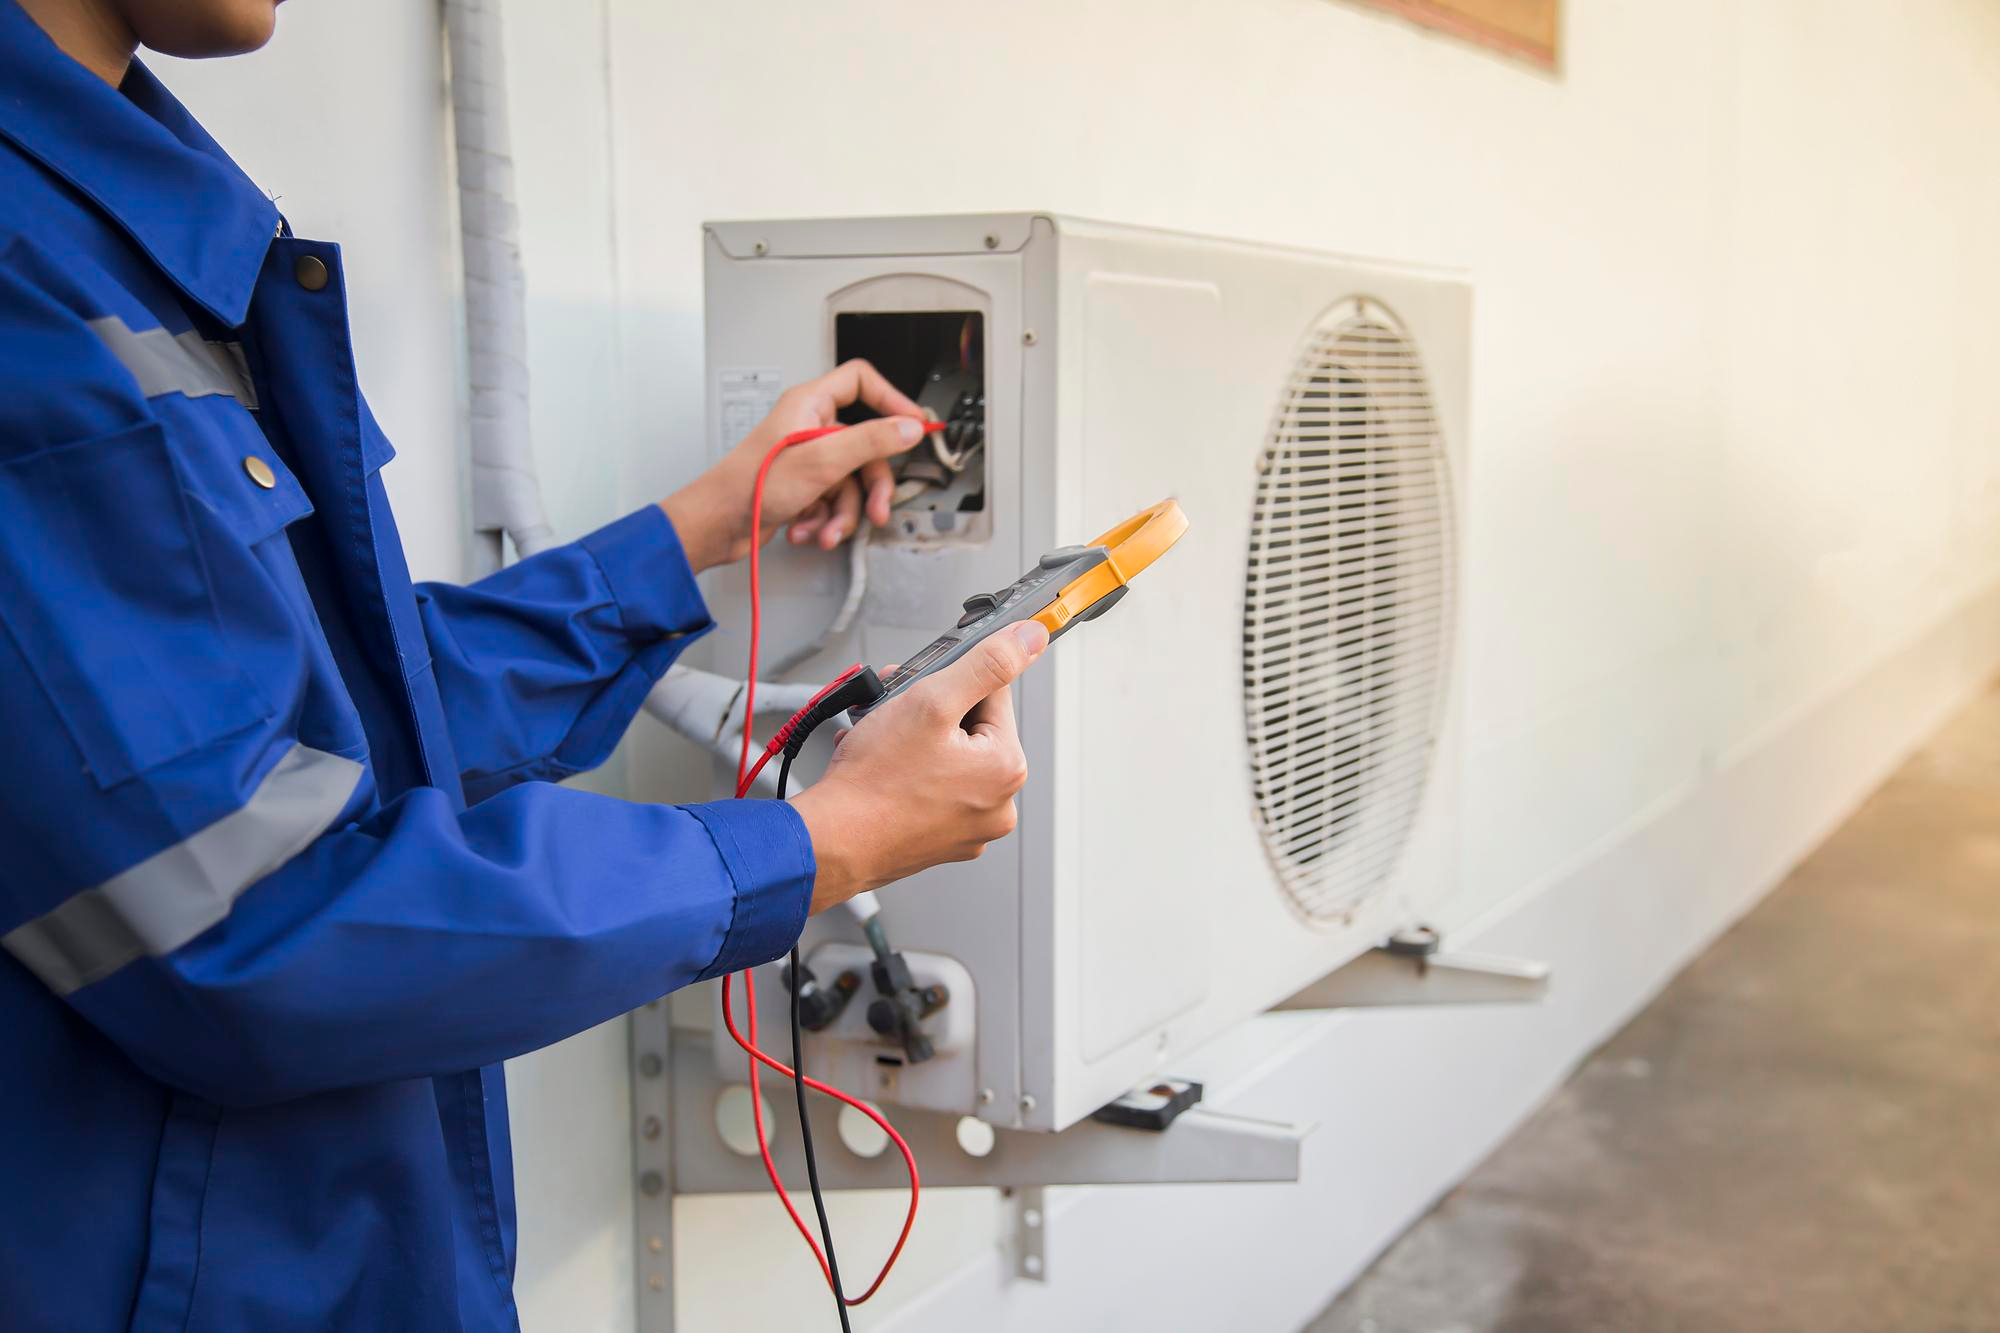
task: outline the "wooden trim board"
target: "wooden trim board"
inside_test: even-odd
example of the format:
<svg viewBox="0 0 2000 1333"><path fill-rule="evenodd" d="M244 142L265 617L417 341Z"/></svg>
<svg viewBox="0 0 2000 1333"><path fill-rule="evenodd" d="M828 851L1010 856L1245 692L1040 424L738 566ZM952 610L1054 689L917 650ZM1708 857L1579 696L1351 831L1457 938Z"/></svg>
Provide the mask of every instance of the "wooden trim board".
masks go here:
<svg viewBox="0 0 2000 1333"><path fill-rule="evenodd" d="M1361 3L1388 11L1417 24L1444 31L1465 40L1500 51L1552 71L1558 68L1561 0L1357 0Z"/></svg>

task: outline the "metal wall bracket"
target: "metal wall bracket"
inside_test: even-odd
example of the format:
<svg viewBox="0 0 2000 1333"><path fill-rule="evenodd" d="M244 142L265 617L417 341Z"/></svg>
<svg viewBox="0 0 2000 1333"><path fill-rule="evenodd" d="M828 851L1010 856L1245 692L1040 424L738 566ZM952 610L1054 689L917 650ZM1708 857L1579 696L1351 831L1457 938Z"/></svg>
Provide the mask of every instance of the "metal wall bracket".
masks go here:
<svg viewBox="0 0 2000 1333"><path fill-rule="evenodd" d="M1014 1218L1014 1255L1016 1276L1024 1280L1046 1282L1048 1278L1046 1247L1048 1224L1045 1189L1039 1185L1005 1190Z"/></svg>
<svg viewBox="0 0 2000 1333"><path fill-rule="evenodd" d="M1287 1182L1299 1179L1302 1144L1311 1127L1235 1115L1194 1104L1163 1130L1136 1129L1088 1118L1056 1134L996 1128L950 1114L891 1107L890 1117L920 1160L926 1186L999 1186L1012 1211L1014 1266L1019 1279L1046 1282L1049 1274L1047 1186L1062 1185ZM709 1033L673 1030L669 1005L661 1001L631 1014L637 1323L641 1333L670 1333L674 1326L672 1216L675 1195L761 1192L769 1187L760 1160L725 1143L716 1110L724 1094L743 1098L745 1083L719 1074ZM1281 1010L1534 1001L1546 995L1550 972L1542 962L1444 951L1434 932L1414 931L1372 949L1273 1007ZM863 1157L842 1139L838 1106L816 1095L809 1103L822 1183L828 1189L901 1189L906 1181L901 1158L891 1150ZM771 1152L781 1174L801 1189L805 1172L788 1082L773 1076L763 1082Z"/></svg>
<svg viewBox="0 0 2000 1333"><path fill-rule="evenodd" d="M1058 1133L993 1128L979 1121L978 1141L991 1137L991 1147L975 1155L961 1138L959 1116L891 1107L887 1113L922 1164L924 1185L1030 1187L1064 1184L1116 1184L1286 1182L1299 1179L1301 1145L1311 1127L1244 1117L1197 1106L1183 1113L1165 1133L1084 1120ZM670 1065L673 1083L669 1125L673 1194L757 1192L769 1188L759 1158L732 1150L723 1139L714 1114L718 1097L736 1082L718 1077L709 1044L694 1035L672 1042ZM906 1181L901 1157L890 1149L866 1158L845 1147L838 1129L838 1106L817 1095L809 1103L822 1184L829 1189L901 1189ZM763 1083L773 1157L783 1175L803 1180L803 1162L788 1083L773 1077Z"/></svg>
<svg viewBox="0 0 2000 1333"><path fill-rule="evenodd" d="M671 1133L669 1082L672 1035L668 1001L659 999L632 1013L628 1020L632 1075L631 1081L634 1171L635 1322L638 1333L672 1333L674 1326L673 1259L673 1137Z"/></svg>
<svg viewBox="0 0 2000 1333"><path fill-rule="evenodd" d="M1015 1272L1024 1280L1047 1281L1047 1185L1290 1182L1300 1177L1302 1144L1311 1127L1235 1115L1197 1105L1183 1111L1165 1131L1133 1128L1087 1119L1059 1133L999 1129L973 1120L961 1134L963 1117L897 1107L886 1112L921 1162L926 1187L999 1186L1013 1210ZM746 1084L719 1075L708 1033L673 1029L668 1004L661 1002L631 1013L637 1328L643 1333L670 1333L674 1329L672 1215L676 1195L762 1192L769 1187L759 1157L739 1151L724 1140L716 1110L724 1094L742 1098ZM822 1185L829 1189L902 1189L904 1166L892 1148L866 1158L847 1146L839 1130L839 1107L816 1095L808 1102ZM801 1190L805 1173L789 1082L772 1076L763 1081L769 1143L780 1174Z"/></svg>
<svg viewBox="0 0 2000 1333"><path fill-rule="evenodd" d="M1534 1002L1546 997L1551 971L1546 963L1497 956L1444 951L1435 932L1413 930L1367 952L1272 1007L1277 1010L1313 1010L1342 1008L1449 1004Z"/></svg>

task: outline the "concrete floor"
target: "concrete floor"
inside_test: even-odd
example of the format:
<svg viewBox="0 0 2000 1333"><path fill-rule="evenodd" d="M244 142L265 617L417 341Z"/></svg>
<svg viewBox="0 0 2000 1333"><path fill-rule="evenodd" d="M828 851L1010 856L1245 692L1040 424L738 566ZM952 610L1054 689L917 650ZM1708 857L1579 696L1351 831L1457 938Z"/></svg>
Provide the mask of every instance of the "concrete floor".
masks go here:
<svg viewBox="0 0 2000 1333"><path fill-rule="evenodd" d="M1306 1333L1981 1333L2000 1329L2000 691L1958 716L1755 910L1698 959L1463 1184L1399 1240Z"/></svg>

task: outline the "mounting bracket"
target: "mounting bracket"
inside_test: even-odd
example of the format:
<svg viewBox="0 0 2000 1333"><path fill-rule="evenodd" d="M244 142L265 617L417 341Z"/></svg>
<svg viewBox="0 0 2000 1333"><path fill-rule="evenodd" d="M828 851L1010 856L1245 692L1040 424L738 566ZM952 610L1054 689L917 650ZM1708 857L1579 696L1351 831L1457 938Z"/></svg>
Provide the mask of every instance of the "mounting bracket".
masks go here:
<svg viewBox="0 0 2000 1333"><path fill-rule="evenodd" d="M1011 1211L1014 1272L1023 1280L1048 1281L1048 1185L1285 1182L1299 1179L1302 1143L1311 1127L1234 1115L1195 1103L1171 1117L1165 1129L1144 1129L1088 1118L1058 1133L1013 1130L945 1112L889 1107L890 1116L921 1162L926 1186L998 1186ZM672 1205L676 1195L760 1192L769 1187L760 1160L725 1140L719 1109L727 1097L747 1111L747 1083L718 1069L714 1034L704 1029L674 1029L669 1004L662 1000L631 1014L637 1328L642 1333L673 1333ZM1435 931L1405 931L1273 1006L1278 1010L1535 1001L1547 993L1550 969L1541 962L1445 951ZM839 1128L840 1107L817 1095L808 1101L822 1183L828 1189L902 1189L905 1179L900 1156L887 1150L866 1157L847 1146ZM772 1157L788 1181L803 1182L802 1155L788 1083L774 1076L763 1085Z"/></svg>
<svg viewBox="0 0 2000 1333"><path fill-rule="evenodd" d="M1000 1129L968 1117L896 1107L887 1112L922 1164L925 1187L1000 1186L1015 1212L1015 1271L1023 1278L1046 1281L1048 1216L1043 1186L1063 1184L1119 1184L1292 1182L1300 1176L1302 1142L1312 1128L1236 1115L1196 1105L1182 1112L1164 1132L1086 1120L1058 1133ZM670 1333L673 1328L672 1205L675 1195L760 1192L769 1187L759 1158L729 1146L717 1110L725 1095L742 1100L748 1085L719 1075L709 1032L673 1029L668 1005L661 1001L631 1014L637 1326L642 1333ZM889 1150L867 1158L847 1147L839 1128L840 1107L816 1095L809 1102L822 1186L829 1189L901 1189L906 1181L900 1156ZM803 1182L804 1169L788 1083L774 1076L763 1083L772 1158L788 1181Z"/></svg>
<svg viewBox="0 0 2000 1333"><path fill-rule="evenodd" d="M1044 1283L1048 1280L1046 1257L1047 1213L1045 1188L1040 1186L1002 1190L1014 1216L1013 1253L1016 1278Z"/></svg>
<svg viewBox="0 0 2000 1333"><path fill-rule="evenodd" d="M974 1155L961 1133L962 1116L892 1107L887 1112L922 1164L924 1185L1038 1187L1043 1185L1286 1182L1299 1178L1301 1144L1311 1128L1235 1115L1198 1106L1185 1111L1167 1132L1154 1132L1086 1120L1058 1133L995 1128L975 1120L980 1147L990 1133L991 1147ZM759 1158L733 1150L724 1139L715 1115L719 1095L743 1084L718 1077L705 1034L673 1034L668 1062L674 1083L667 1127L673 1194L743 1193L769 1189ZM816 1095L809 1102L822 1186L831 1189L902 1189L906 1179L900 1155L887 1151L865 1158L845 1147L838 1126L838 1105ZM782 1174L803 1179L803 1161L786 1081L772 1077L765 1084L772 1155Z"/></svg>

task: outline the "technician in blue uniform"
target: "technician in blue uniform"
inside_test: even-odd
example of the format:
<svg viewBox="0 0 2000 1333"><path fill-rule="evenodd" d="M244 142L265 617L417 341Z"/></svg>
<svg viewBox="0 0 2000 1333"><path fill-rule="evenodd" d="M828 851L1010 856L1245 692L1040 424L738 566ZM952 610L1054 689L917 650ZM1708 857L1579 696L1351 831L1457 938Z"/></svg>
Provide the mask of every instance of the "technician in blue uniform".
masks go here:
<svg viewBox="0 0 2000 1333"><path fill-rule="evenodd" d="M863 501L885 518L888 456L913 441L915 406L859 363L792 391L754 436L682 493L468 588L411 584L378 472L392 455L355 382L338 247L293 236L276 209L131 55L138 43L188 56L252 49L270 36L275 0L0 0L0 742L7 766L0 810L0 1329L28 1331L512 1329L515 1225L502 1062L687 985L781 955L811 910L978 848L1009 830L1024 768L1006 689L1046 640L1010 638L877 713L847 738L829 775L793 800L671 807L624 802L552 784L602 761L676 653L711 626L692 571L746 554L751 476L767 444L859 397L889 416L786 454L773 471L763 523L830 545L853 531Z"/></svg>

